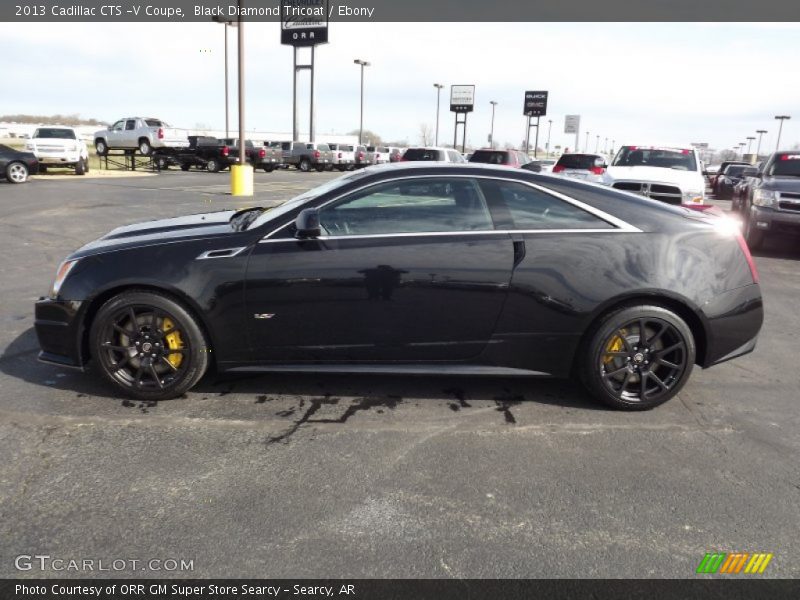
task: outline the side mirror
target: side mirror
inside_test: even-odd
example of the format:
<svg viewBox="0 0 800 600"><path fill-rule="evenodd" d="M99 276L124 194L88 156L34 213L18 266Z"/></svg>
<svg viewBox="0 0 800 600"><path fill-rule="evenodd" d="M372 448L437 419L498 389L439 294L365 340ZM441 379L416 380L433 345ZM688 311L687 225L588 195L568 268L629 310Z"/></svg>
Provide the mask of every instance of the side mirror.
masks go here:
<svg viewBox="0 0 800 600"><path fill-rule="evenodd" d="M300 212L297 217L295 222L296 230L295 237L298 239L312 239L321 236L321 229L319 217L319 210L315 208L309 208Z"/></svg>

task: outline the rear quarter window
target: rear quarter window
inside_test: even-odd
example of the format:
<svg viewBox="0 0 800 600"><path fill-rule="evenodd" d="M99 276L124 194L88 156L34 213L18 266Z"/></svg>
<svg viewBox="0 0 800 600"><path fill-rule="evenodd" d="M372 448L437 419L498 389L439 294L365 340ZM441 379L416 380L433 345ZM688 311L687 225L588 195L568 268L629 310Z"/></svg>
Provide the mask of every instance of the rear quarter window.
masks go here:
<svg viewBox="0 0 800 600"><path fill-rule="evenodd" d="M525 184L515 182L491 181L482 181L481 185L486 196L491 198L508 211L513 229L521 230L576 229L615 229L613 225L589 212L568 202Z"/></svg>
<svg viewBox="0 0 800 600"><path fill-rule="evenodd" d="M444 157L442 152L438 150L428 149L410 149L405 152L404 158L409 161L438 161L443 160Z"/></svg>

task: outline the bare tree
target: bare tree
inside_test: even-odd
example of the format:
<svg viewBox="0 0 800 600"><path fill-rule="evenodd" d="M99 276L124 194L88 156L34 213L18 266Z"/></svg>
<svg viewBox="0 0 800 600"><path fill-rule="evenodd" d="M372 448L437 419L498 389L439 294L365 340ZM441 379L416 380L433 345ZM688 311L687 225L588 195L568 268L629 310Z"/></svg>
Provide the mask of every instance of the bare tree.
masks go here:
<svg viewBox="0 0 800 600"><path fill-rule="evenodd" d="M420 123L419 129L420 141L423 146L428 146L434 144L434 139L432 127L426 123Z"/></svg>

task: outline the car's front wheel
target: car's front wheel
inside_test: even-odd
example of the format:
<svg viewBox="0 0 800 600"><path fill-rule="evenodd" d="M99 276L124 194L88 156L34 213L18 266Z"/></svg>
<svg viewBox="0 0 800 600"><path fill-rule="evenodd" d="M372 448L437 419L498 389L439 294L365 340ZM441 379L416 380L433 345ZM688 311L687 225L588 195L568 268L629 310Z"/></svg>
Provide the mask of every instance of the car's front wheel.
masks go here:
<svg viewBox="0 0 800 600"><path fill-rule="evenodd" d="M757 229L749 206L745 205L741 208L744 214L743 236L750 250L754 251L759 249L764 245L765 235L764 231Z"/></svg>
<svg viewBox="0 0 800 600"><path fill-rule="evenodd" d="M141 400L162 400L179 396L196 384L204 374L209 364L209 348L203 331L189 311L180 303L163 294L141 291L128 291L112 298L101 307L92 324L90 334L91 353L103 376L123 393Z"/></svg>
<svg viewBox="0 0 800 600"><path fill-rule="evenodd" d="M579 356L578 370L583 383L593 397L614 408L629 410L648 410L665 402L677 394L689 378L695 361L696 347L691 330L681 317L664 307L646 305L625 307L607 314L595 324Z"/></svg>
<svg viewBox="0 0 800 600"><path fill-rule="evenodd" d="M6 168L6 172L5 174L8 181L14 184L19 184L24 183L28 180L29 172L27 166L21 162L11 162Z"/></svg>

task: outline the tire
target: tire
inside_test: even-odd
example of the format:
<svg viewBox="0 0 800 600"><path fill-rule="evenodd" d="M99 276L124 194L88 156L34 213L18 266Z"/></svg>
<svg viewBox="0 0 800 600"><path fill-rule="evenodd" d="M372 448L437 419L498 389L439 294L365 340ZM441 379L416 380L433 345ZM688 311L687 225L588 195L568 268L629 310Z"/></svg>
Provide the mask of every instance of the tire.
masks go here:
<svg viewBox="0 0 800 600"><path fill-rule="evenodd" d="M46 174L47 172L47 167L46 165L42 165L40 164L38 172L40 174Z"/></svg>
<svg viewBox="0 0 800 600"><path fill-rule="evenodd" d="M325 165L317 165L315 168L317 172L321 172L320 173L326 170L326 169Z"/></svg>
<svg viewBox="0 0 800 600"><path fill-rule="evenodd" d="M113 297L101 307L92 323L90 331L90 348L93 359L104 378L125 395L141 400L163 400L180 396L196 384L208 368L210 350L203 331L191 313L180 303L168 296L158 293L132 290ZM164 330L164 323L167 319L172 323Z"/></svg>
<svg viewBox="0 0 800 600"><path fill-rule="evenodd" d="M274 171L275 169L274 165L266 165L262 166L262 168L265 172L270 173Z"/></svg>
<svg viewBox="0 0 800 600"><path fill-rule="evenodd" d="M84 167L84 171L85 173L89 173L90 170L89 165L88 155L87 158L83 159Z"/></svg>
<svg viewBox="0 0 800 600"><path fill-rule="evenodd" d="M310 171L311 167L311 163L309 159L307 158L302 158L298 165L298 169L303 172L307 172Z"/></svg>
<svg viewBox="0 0 800 600"><path fill-rule="evenodd" d="M139 153L145 156L149 156L152 152L152 147L148 139L143 138L139 140L138 147Z"/></svg>
<svg viewBox="0 0 800 600"><path fill-rule="evenodd" d="M180 165L180 169L185 172L190 170L192 164L184 163Z"/></svg>
<svg viewBox="0 0 800 600"><path fill-rule="evenodd" d="M75 165L74 171L75 175L79 175L80 176L85 174L85 166L84 162L81 158Z"/></svg>
<svg viewBox="0 0 800 600"><path fill-rule="evenodd" d="M213 173L217 173L221 170L221 166L220 162L216 159L213 158L208 160L206 164L206 168L209 172Z"/></svg>
<svg viewBox="0 0 800 600"><path fill-rule="evenodd" d="M691 330L682 318L666 308L653 305L623 307L600 317L590 330L578 356L577 370L581 380L593 398L615 409L632 410L649 410L665 402L677 394L689 378L696 358L696 346ZM640 324L644 322L645 344L640 344Z"/></svg>
<svg viewBox="0 0 800 600"><path fill-rule="evenodd" d="M163 157L160 157L156 159L157 165L157 169L160 171L169 169L169 163L167 159Z"/></svg>
<svg viewBox="0 0 800 600"><path fill-rule="evenodd" d="M108 147L106 142L102 139L96 139L95 142L95 148L97 155L102 156L106 156L108 153Z"/></svg>
<svg viewBox="0 0 800 600"><path fill-rule="evenodd" d="M29 171L27 166L21 162L13 162L7 165L5 173L6 178L10 183L19 184L27 182L29 177Z"/></svg>
<svg viewBox="0 0 800 600"><path fill-rule="evenodd" d="M759 250L763 246L766 236L765 232L757 229L753 221L750 208L748 205L741 208L744 216L743 236L750 250L753 251Z"/></svg>

